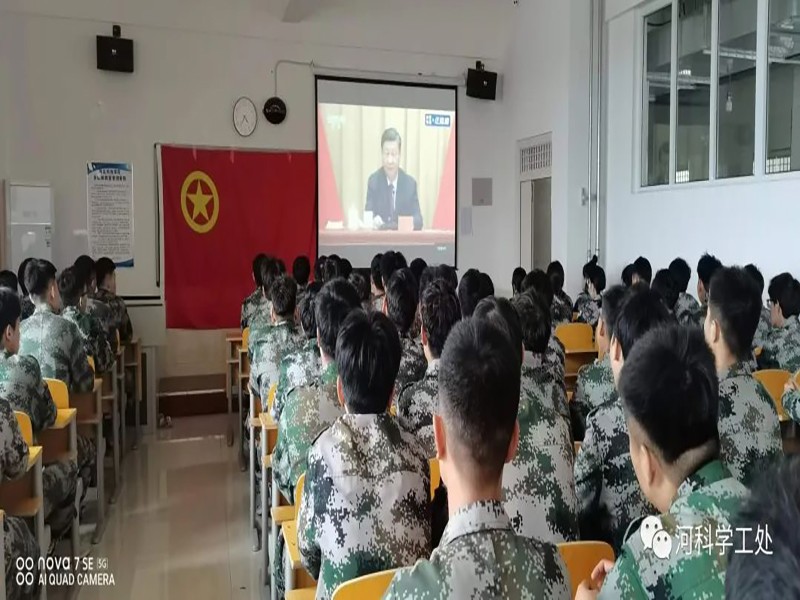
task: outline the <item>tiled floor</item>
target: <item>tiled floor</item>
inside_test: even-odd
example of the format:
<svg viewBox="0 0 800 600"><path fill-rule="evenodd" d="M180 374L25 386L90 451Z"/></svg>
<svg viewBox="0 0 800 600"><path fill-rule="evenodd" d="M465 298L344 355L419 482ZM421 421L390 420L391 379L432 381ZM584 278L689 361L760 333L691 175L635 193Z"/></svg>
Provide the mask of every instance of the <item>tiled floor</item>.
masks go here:
<svg viewBox="0 0 800 600"><path fill-rule="evenodd" d="M124 484L118 503L112 507L103 541L92 549L91 556L108 559L108 571L114 575L116 587L84 587L77 596L82 600L106 599L167 600L190 598L194 600L254 600L266 597L266 589L262 592L258 555L252 552L247 519L248 494L246 473L241 473L237 465L235 447L227 448L225 441L225 419L221 416L176 418L173 429L146 440L140 449L128 455L125 461Z"/></svg>

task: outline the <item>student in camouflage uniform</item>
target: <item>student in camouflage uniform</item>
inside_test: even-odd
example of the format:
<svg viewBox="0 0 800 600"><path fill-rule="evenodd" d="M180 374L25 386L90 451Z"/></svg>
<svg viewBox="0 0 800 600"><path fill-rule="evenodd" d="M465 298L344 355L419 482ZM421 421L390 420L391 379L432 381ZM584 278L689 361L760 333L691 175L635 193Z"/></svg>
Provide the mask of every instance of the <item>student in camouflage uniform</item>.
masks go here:
<svg viewBox="0 0 800 600"><path fill-rule="evenodd" d="M699 309L699 304L695 298L687 293L688 285L692 275L691 269L686 261L681 258L676 258L669 264L669 271L673 278L679 293L673 311L678 322L683 325L687 325L694 324L694 315Z"/></svg>
<svg viewBox="0 0 800 600"><path fill-rule="evenodd" d="M714 355L719 381L719 412L720 458L734 477L748 486L757 474L779 459L783 453L779 420L774 403L765 388L752 375L748 362L751 355L752 341L760 314L761 300L757 285L750 275L742 268L721 268L712 278L708 295L708 309L704 328L705 338Z"/></svg>
<svg viewBox="0 0 800 600"><path fill-rule="evenodd" d="M527 274L522 283L522 293L533 293L538 295L551 312L554 301L554 295L550 277L543 271L539 269L535 269ZM553 324L547 350L544 356L544 362L553 369L559 379L564 379L565 375L565 347L555 334L555 324ZM525 378L523 373L523 388L525 385Z"/></svg>
<svg viewBox="0 0 800 600"><path fill-rule="evenodd" d="M39 597L40 592L38 562L40 557L39 546L23 518L11 516L7 513L3 516L4 536L5 582L6 597L9 600L27 600ZM29 456L28 446L23 438L16 418L9 402L0 396L0 480L5 481L16 479L26 472ZM33 558L33 584L29 586L20 584L16 579L18 571L16 560L20 558Z"/></svg>
<svg viewBox="0 0 800 600"><path fill-rule="evenodd" d="M517 534L538 540L556 543L577 539L578 530L577 509L573 472L574 455L568 420L557 412L561 396L566 406L564 385L542 361L543 349L550 330L549 311L543 301L531 289L514 299L514 304L505 299L487 298L480 302L472 318L488 321L503 332L517 349L515 360L521 363L521 394L519 402L519 443L516 456L503 472L503 496L505 509ZM523 354L528 354L531 359L523 360Z"/></svg>
<svg viewBox="0 0 800 600"><path fill-rule="evenodd" d="M593 327L595 327L599 319L601 310L601 295L606 286L606 278L604 270L598 265L594 265L589 271L588 298L577 308L578 316L577 321L587 323Z"/></svg>
<svg viewBox="0 0 800 600"><path fill-rule="evenodd" d="M305 296L309 284L309 280L311 273L311 266L309 258L304 255L295 258L292 265L292 277L297 285L297 306L300 306ZM299 313L296 320L296 325L300 325Z"/></svg>
<svg viewBox="0 0 800 600"><path fill-rule="evenodd" d="M97 290L93 297L97 301L106 305L111 310L112 325L119 333L121 343L128 343L132 338L133 333L132 326L124 300L116 294L116 266L110 258L104 257L98 260L95 265L97 282Z"/></svg>
<svg viewBox="0 0 800 600"><path fill-rule="evenodd" d="M456 325L448 338L441 358L438 405L433 421L441 474L450 486L449 502L451 517L440 543L428 560L419 561L413 568L404 569L396 574L384 598L398 600L467 598L479 600L536 598L546 600L566 600L570 598L569 575L556 547L547 542L517 535L503 506L501 482L505 465L514 459L519 435L517 420L520 392L519 351L504 333L485 320L470 319Z"/></svg>
<svg viewBox="0 0 800 600"><path fill-rule="evenodd" d="M403 428L415 435L426 456L435 457L435 448L433 432L433 413L435 409L438 389L439 358L450 330L461 318L460 308L454 289L446 281L436 280L427 285L422 295L420 310L422 324L421 337L424 353L428 363L427 371L421 381L406 385L399 394L396 403L398 420Z"/></svg>
<svg viewBox="0 0 800 600"><path fill-rule="evenodd" d="M697 293L700 304L686 324L692 324L699 327L703 327L707 312L708 292L711 280L716 271L722 268L722 263L714 256L705 253L698 262L697 269L698 282L697 283Z"/></svg>
<svg viewBox="0 0 800 600"><path fill-rule="evenodd" d="M110 342L100 322L85 310L87 295L86 283L80 277L79 271L73 267L68 267L58 275L58 284L63 306L61 316L76 325L81 334L86 354L94 358L96 375L108 372L112 369L115 359Z"/></svg>
<svg viewBox="0 0 800 600"><path fill-rule="evenodd" d="M772 323L774 327L770 332L764 344L762 353L758 360L759 368L774 368L786 370L793 373L800 370L800 282L794 279L783 286L779 297L773 299L771 311Z"/></svg>
<svg viewBox="0 0 800 600"><path fill-rule="evenodd" d="M668 269L660 269L655 275L650 286L661 298L665 305L672 314L675 314L675 308L677 304L679 296L677 285L674 280Z"/></svg>
<svg viewBox="0 0 800 600"><path fill-rule="evenodd" d="M738 546L739 537L733 529L733 519L747 493L746 487L732 477L719 458L717 377L713 358L700 330L674 325L649 332L628 355L619 378L619 389L630 434L631 461L642 490L661 515L645 522L629 536L615 563L604 561L594 570L592 582L581 586L577 598L638 599L723 598L727 560L725 548L717 545L726 535L729 546ZM703 539L686 540L686 528L701 528Z"/></svg>
<svg viewBox="0 0 800 600"><path fill-rule="evenodd" d="M35 309L32 300L30 299L28 291L24 283L25 279L25 271L32 258L27 258L21 262L18 272L18 282L20 290L21 304L22 311L21 318L23 321L31 316Z"/></svg>
<svg viewBox="0 0 800 600"><path fill-rule="evenodd" d="M321 371L319 347L317 341L317 330L315 312L315 299L322 286L321 282L314 282L309 285L299 306L302 332L305 337L304 341L296 351L283 358L281 362L277 389L271 412L274 421L278 423L285 404L287 394L295 387L306 387L312 384L315 378L319 377Z"/></svg>
<svg viewBox="0 0 800 600"><path fill-rule="evenodd" d="M635 520L655 512L637 484L631 461L627 427L622 403L617 399L597 408L588 414L585 437L575 462L575 478L579 509L581 539L606 541L619 553L627 527ZM620 310L614 325L609 355L616 382L625 359L641 337L649 330L674 321L658 295L648 288L633 287L629 292Z"/></svg>
<svg viewBox="0 0 800 600"><path fill-rule="evenodd" d="M596 359L592 364L586 365L579 370L575 393L569 406L573 433L576 440L583 440L585 434L586 420L591 411L606 403L616 400L616 391L610 361L610 346L613 324L616 320L620 308L627 294L627 288L617 284L604 292L601 315L596 328L595 338L601 358Z"/></svg>
<svg viewBox="0 0 800 600"><path fill-rule="evenodd" d="M370 290L370 285L366 278L361 273L354 271L349 275L348 280L356 290L361 302L361 306L365 312L369 312L373 310L373 305Z"/></svg>
<svg viewBox="0 0 800 600"><path fill-rule="evenodd" d="M553 300L551 313L553 325L556 326L563 323L568 323L572 322L573 310L573 302L563 289L565 278L565 274L562 264L558 261L553 261L548 267L547 274L550 279L554 295Z"/></svg>
<svg viewBox="0 0 800 600"><path fill-rule="evenodd" d="M463 318L471 317L479 301L484 297L480 295L480 273L475 269L468 269L462 276L457 289L457 294Z"/></svg>
<svg viewBox="0 0 800 600"><path fill-rule="evenodd" d="M425 374L427 366L421 343L415 338L415 334L412 330L417 310L418 298L418 285L410 269L402 268L393 273L385 287L386 292L385 313L397 328L401 339L402 355L400 367L397 377L396 385L398 390L411 383L420 381Z"/></svg>
<svg viewBox="0 0 800 600"><path fill-rule="evenodd" d="M512 273L512 295L515 296L522 293L522 283L527 273L525 269L521 267L516 267ZM571 311L571 305L570 308Z"/></svg>
<svg viewBox="0 0 800 600"><path fill-rule="evenodd" d="M9 270L2 270L0 273L0 288L6 288L18 293L18 281L17 277L15 273Z"/></svg>
<svg viewBox="0 0 800 600"><path fill-rule="evenodd" d="M78 273L80 279L86 282L88 296L85 308L85 312L93 317L101 326L111 346L112 353L115 357L118 350L117 335L117 331L114 317L108 305L95 299L97 288L96 268L94 259L86 255L82 255L76 259L74 266Z"/></svg>
<svg viewBox="0 0 800 600"><path fill-rule="evenodd" d="M388 414L400 362L400 341L396 328L384 314L372 312L368 316L360 310L350 314L340 329L336 345L339 401L346 406L346 413L319 436L309 450L305 487L298 515L298 544L303 564L313 578L318 579L317 598L329 599L339 584L370 573L412 564L418 559L428 556L431 550L430 473L428 458L412 434L401 429L395 418Z"/></svg>
<svg viewBox="0 0 800 600"><path fill-rule="evenodd" d="M383 311L383 304L385 292L381 275L381 267L382 253L377 253L371 261L370 270L372 305L372 309L379 312Z"/></svg>
<svg viewBox="0 0 800 600"><path fill-rule="evenodd" d="M757 286L759 293L759 302L761 309L759 321L753 341L753 348L763 348L772 326L771 321L771 313L770 309L764 306L762 301L765 285L764 277L756 265L752 264L748 264L744 268L747 273L752 277Z"/></svg>
<svg viewBox="0 0 800 600"><path fill-rule="evenodd" d="M631 272L631 286L642 285L650 286L652 279L652 266L648 259L640 255L633 263L633 268Z"/></svg>
<svg viewBox="0 0 800 600"><path fill-rule="evenodd" d="M589 262L584 265L582 270L583 286L578 296L576 297L573 312L580 313L583 305L591 300L588 290L590 279L590 274L592 270L598 264L598 258L595 254ZM632 270L634 265L629 265L626 269ZM625 279L625 270L623 273L623 279ZM630 283L627 283L629 288Z"/></svg>
<svg viewBox="0 0 800 600"><path fill-rule="evenodd" d="M240 324L242 330L246 329L250 325L250 321L257 312L270 312L265 310L265 306L267 302L267 298L264 292L262 278L263 263L269 259L264 253L259 253L254 259L252 265L252 274L253 280L256 286L254 291L243 300L241 309Z"/></svg>

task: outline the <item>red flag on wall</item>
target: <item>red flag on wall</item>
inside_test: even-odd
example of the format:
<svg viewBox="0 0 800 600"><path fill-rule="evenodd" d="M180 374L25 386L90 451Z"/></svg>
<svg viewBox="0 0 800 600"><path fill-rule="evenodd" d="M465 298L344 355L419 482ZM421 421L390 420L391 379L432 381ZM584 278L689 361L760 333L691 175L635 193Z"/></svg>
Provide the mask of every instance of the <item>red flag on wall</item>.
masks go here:
<svg viewBox="0 0 800 600"><path fill-rule="evenodd" d="M260 251L281 258L290 270L292 262L299 255L316 256L316 221L315 214L316 162L313 152L275 152L202 149L161 146L163 205L166 321L168 328L203 329L236 328L239 324L241 302L254 288L252 277L252 260Z"/></svg>

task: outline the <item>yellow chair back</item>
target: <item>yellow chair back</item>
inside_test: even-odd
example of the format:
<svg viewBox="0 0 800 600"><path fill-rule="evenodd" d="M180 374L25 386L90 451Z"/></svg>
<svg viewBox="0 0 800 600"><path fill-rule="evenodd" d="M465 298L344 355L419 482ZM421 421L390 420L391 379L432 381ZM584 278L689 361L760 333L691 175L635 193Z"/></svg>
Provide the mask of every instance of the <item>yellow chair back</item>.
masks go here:
<svg viewBox="0 0 800 600"><path fill-rule="evenodd" d="M431 498L433 498L436 490L439 486L441 480L440 467L439 462L437 458L433 458L429 460L430 468L430 486Z"/></svg>
<svg viewBox="0 0 800 600"><path fill-rule="evenodd" d="M91 356L87 356L87 360L90 367L92 371L96 373L96 369L95 362L94 358Z"/></svg>
<svg viewBox="0 0 800 600"><path fill-rule="evenodd" d="M394 576L398 569L393 569L359 577L339 585L334 592L332 596L332 600L380 600L388 588Z"/></svg>
<svg viewBox="0 0 800 600"><path fill-rule="evenodd" d="M299 476L295 490L294 501L295 499L295 520L298 519L300 507L301 507L305 481L305 472Z"/></svg>
<svg viewBox="0 0 800 600"><path fill-rule="evenodd" d="M242 349L244 350L248 350L249 348L249 344L248 346L249 340L250 328L248 327L243 330L242 335Z"/></svg>
<svg viewBox="0 0 800 600"><path fill-rule="evenodd" d="M32 424L30 418L26 413L19 411L14 411L23 438L29 447L33 445L33 435Z"/></svg>
<svg viewBox="0 0 800 600"><path fill-rule="evenodd" d="M582 581L589 579L593 570L602 559L615 560L614 552L611 546L605 542L595 541L578 541L557 544L558 550L566 565L571 584L571 598L575 597L578 587Z"/></svg>
<svg viewBox="0 0 800 600"><path fill-rule="evenodd" d="M589 350L594 348L593 330L590 324L582 323L567 323L557 326L555 334L557 338L561 341L567 351L574 350Z"/></svg>
<svg viewBox="0 0 800 600"><path fill-rule="evenodd" d="M64 409L69 408L69 393L65 382L58 380L45 378L44 380L48 386L49 390L57 409Z"/></svg>
<svg viewBox="0 0 800 600"><path fill-rule="evenodd" d="M268 397L268 408L271 412L272 405L273 406L277 389L277 384L273 383L270 388L269 390Z"/></svg>
<svg viewBox="0 0 800 600"><path fill-rule="evenodd" d="M784 391L784 387L792 376L788 371L780 370L761 370L754 373L754 377L762 383L772 398L777 410L780 420L785 421L788 417L782 405L782 398Z"/></svg>

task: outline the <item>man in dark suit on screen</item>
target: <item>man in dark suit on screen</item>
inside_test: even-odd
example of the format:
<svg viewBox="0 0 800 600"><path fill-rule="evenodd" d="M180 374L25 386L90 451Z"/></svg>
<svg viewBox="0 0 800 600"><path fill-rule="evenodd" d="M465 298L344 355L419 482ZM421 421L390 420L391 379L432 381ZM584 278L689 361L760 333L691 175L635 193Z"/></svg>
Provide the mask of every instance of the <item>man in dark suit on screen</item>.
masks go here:
<svg viewBox="0 0 800 600"><path fill-rule="evenodd" d="M413 217L414 230L422 230L423 220L420 209L416 180L399 168L402 142L399 132L392 127L383 132L381 141L383 166L369 177L365 211L372 211L374 225L381 229L398 229L398 217Z"/></svg>

